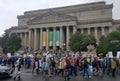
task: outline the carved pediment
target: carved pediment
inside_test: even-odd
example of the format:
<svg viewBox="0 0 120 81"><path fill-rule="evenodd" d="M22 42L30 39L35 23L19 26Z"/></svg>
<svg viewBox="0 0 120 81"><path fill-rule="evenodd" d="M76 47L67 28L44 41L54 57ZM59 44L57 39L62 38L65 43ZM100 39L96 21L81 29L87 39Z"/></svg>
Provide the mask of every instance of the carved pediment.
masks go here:
<svg viewBox="0 0 120 81"><path fill-rule="evenodd" d="M62 14L51 11L48 12L40 16L36 17L33 19L29 21L28 20L28 24L35 24L48 23L62 22L65 21L74 21L78 18L71 16Z"/></svg>

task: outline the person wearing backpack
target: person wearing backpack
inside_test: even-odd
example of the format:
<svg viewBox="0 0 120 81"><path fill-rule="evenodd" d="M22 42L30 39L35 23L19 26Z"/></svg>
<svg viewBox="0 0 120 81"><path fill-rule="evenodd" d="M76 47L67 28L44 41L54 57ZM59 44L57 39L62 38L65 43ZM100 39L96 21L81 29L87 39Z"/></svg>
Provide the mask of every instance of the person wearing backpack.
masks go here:
<svg viewBox="0 0 120 81"><path fill-rule="evenodd" d="M111 61L111 65L112 77L115 77L116 67L117 67L116 63L113 59L112 57Z"/></svg>
<svg viewBox="0 0 120 81"><path fill-rule="evenodd" d="M66 56L66 65L64 70L65 74L65 81L68 80L69 81L70 79L70 62L68 58Z"/></svg>
<svg viewBox="0 0 120 81"><path fill-rule="evenodd" d="M21 77L21 66L20 59L19 57L17 61L16 61L14 74L13 78L14 80L19 79L20 81Z"/></svg>
<svg viewBox="0 0 120 81"><path fill-rule="evenodd" d="M84 78L86 74L87 74L87 75L89 79L88 67L88 63L86 58L85 57L83 64L83 76L82 74L83 78Z"/></svg>
<svg viewBox="0 0 120 81"><path fill-rule="evenodd" d="M36 73L39 74L39 70L40 66L39 59L37 58L35 63Z"/></svg>
<svg viewBox="0 0 120 81"><path fill-rule="evenodd" d="M44 77L47 73L48 74L49 69L49 65L48 60L46 60L48 61L44 60L44 67L43 69L44 73Z"/></svg>
<svg viewBox="0 0 120 81"><path fill-rule="evenodd" d="M37 60L37 58L35 57L33 62L32 65L32 74L33 74L36 67L36 64L35 64Z"/></svg>

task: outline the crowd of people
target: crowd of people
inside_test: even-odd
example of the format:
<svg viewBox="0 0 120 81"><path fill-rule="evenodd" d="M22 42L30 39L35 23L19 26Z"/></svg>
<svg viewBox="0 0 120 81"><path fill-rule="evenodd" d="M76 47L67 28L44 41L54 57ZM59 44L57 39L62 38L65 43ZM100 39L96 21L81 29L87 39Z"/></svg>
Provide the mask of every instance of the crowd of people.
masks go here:
<svg viewBox="0 0 120 81"><path fill-rule="evenodd" d="M80 76L81 74L82 78L86 78L85 77L91 78L95 76L100 76L101 78L105 75L108 75L114 77L117 75L115 74L120 74L120 58L112 58L105 56L107 57L99 57L93 54L90 54L84 55L79 52L66 51L62 52L64 51L40 51L35 53L33 58L29 57L30 56L23 57L23 56L7 58L0 57L0 64L7 65L11 67L11 68L15 68L16 67L15 63L18 62L17 67L20 71L21 66L24 66L26 68L32 68L32 74L37 74L41 73L43 76L47 76L47 75L51 77L52 75L56 75L56 76L60 75L66 79L64 80L69 80L73 77L71 76Z"/></svg>

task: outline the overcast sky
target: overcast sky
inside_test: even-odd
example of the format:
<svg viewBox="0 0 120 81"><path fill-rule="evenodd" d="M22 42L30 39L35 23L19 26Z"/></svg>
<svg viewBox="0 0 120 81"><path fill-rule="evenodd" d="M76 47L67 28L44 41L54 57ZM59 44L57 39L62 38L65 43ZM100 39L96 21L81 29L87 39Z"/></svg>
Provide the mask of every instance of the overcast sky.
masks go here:
<svg viewBox="0 0 120 81"><path fill-rule="evenodd" d="M24 12L27 11L39 9L42 9L51 8L65 6L79 4L94 2L97 1L95 2L100 1L106 1L108 5L109 4L113 3L114 4L113 11L113 19L120 19L120 0L0 0L0 35L1 37L3 33L4 35L4 30L5 30L11 27L12 26L16 26L18 21L17 19L17 15L23 15Z"/></svg>

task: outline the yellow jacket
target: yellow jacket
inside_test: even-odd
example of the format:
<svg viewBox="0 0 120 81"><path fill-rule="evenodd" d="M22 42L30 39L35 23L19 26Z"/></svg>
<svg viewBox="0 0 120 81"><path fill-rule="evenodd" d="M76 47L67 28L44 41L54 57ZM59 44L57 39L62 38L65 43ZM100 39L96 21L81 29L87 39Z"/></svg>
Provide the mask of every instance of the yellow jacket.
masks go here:
<svg viewBox="0 0 120 81"><path fill-rule="evenodd" d="M111 60L111 68L114 69L117 67L117 66L114 60Z"/></svg>

